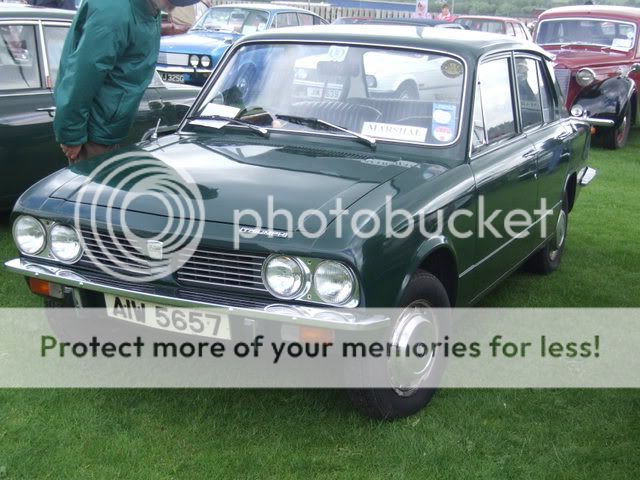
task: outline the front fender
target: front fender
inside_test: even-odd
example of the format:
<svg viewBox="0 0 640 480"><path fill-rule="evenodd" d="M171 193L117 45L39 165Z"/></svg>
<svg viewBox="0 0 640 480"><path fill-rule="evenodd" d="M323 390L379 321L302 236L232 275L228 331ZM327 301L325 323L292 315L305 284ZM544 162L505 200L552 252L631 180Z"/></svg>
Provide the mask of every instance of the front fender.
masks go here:
<svg viewBox="0 0 640 480"><path fill-rule="evenodd" d="M590 117L599 118L606 118L614 121L616 129L622 120L623 114L626 104L630 101L632 96L635 91L635 85L633 81L626 77L614 77L606 79L602 82L594 84L584 88L575 99L574 104L580 104L588 113Z"/></svg>

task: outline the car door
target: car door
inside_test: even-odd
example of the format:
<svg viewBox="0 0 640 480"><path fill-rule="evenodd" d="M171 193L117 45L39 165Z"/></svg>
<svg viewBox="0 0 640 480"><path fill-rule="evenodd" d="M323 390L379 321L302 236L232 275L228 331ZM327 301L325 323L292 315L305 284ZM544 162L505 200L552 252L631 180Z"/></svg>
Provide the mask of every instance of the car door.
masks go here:
<svg viewBox="0 0 640 480"><path fill-rule="evenodd" d="M476 181L476 208L478 223L476 235L476 259L472 272L464 272L472 275L471 284L477 286L474 293L478 295L512 270L529 252L532 240L528 234L528 225L515 225L526 221L527 216L532 217L537 198L536 153L531 141L522 132L516 109L517 92L514 83L513 60L511 53L485 59L479 66L475 89L470 164Z"/></svg>
<svg viewBox="0 0 640 480"><path fill-rule="evenodd" d="M557 212L560 207L564 185L572 154L571 147L571 138L578 135L572 128L567 119L560 114L560 101L555 94L546 62L537 55L519 54L515 59L517 85L520 98L519 111L524 132L534 145L537 155L537 168L539 208L544 209L550 208ZM536 237L540 243L552 233L551 221L556 215L551 215L540 222L535 231ZM581 156L581 151L575 153Z"/></svg>
<svg viewBox="0 0 640 480"><path fill-rule="evenodd" d="M6 209L10 208L15 198L37 180L66 164L65 158L55 142L52 127L52 114L53 100L51 91L47 86L47 71L42 52L43 40L39 21L5 21L0 21L0 161L3 170L0 176L0 208Z"/></svg>

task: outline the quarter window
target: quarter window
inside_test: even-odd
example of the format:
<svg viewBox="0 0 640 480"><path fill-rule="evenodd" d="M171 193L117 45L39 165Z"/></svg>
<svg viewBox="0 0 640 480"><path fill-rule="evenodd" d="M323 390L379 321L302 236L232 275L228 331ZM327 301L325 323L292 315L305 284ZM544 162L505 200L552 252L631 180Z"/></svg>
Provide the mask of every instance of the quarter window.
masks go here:
<svg viewBox="0 0 640 480"><path fill-rule="evenodd" d="M479 86L488 144L514 135L516 131L510 75L509 59L503 58L486 62L481 64L478 71Z"/></svg>
<svg viewBox="0 0 640 480"><path fill-rule="evenodd" d="M45 26L44 31L47 56L49 67L49 73L52 84L54 86L58 75L60 61L65 39L69 29L68 27L56 26Z"/></svg>
<svg viewBox="0 0 640 480"><path fill-rule="evenodd" d="M552 85L546 72L544 67L540 62L536 62L538 67L538 79L540 87L542 109L544 122L547 123L555 120L556 116L556 112L552 90Z"/></svg>
<svg viewBox="0 0 640 480"><path fill-rule="evenodd" d="M36 41L35 27L31 25L0 25L0 91L41 88L40 71Z"/></svg>
<svg viewBox="0 0 640 480"><path fill-rule="evenodd" d="M297 13L299 24L305 26L313 25L313 17L310 15Z"/></svg>

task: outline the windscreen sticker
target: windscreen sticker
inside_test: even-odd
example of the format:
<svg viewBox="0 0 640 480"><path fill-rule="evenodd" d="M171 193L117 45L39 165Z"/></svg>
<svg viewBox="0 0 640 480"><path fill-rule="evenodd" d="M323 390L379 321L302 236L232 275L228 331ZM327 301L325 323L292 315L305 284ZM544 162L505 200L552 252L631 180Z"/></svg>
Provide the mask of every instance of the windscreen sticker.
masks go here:
<svg viewBox="0 0 640 480"><path fill-rule="evenodd" d="M426 128L408 125L393 124L374 122L364 122L361 134L369 136L379 138L394 140L404 141L425 142L427 137L428 129Z"/></svg>
<svg viewBox="0 0 640 480"><path fill-rule="evenodd" d="M208 116L217 115L234 118L239 113L240 109L235 107L213 103L208 103L199 115L204 116Z"/></svg>
<svg viewBox="0 0 640 480"><path fill-rule="evenodd" d="M456 122L457 122L457 108L455 104L439 103L433 103L432 124L432 134L439 142L446 142L450 141L454 138Z"/></svg>
<svg viewBox="0 0 640 480"><path fill-rule="evenodd" d="M616 49L620 49L629 50L632 46L632 39L628 38L614 38L612 44L611 48Z"/></svg>

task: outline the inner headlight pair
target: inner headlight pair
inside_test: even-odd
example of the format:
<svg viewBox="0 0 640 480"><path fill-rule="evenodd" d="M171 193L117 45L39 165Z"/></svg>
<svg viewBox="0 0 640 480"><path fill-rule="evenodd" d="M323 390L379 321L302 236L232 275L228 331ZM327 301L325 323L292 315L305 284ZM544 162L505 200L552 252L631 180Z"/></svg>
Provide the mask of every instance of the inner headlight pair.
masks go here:
<svg viewBox="0 0 640 480"><path fill-rule="evenodd" d="M208 55L203 55L199 56L194 54L189 56L189 64L194 68L198 67L199 65L204 68L208 68L211 64L211 59Z"/></svg>
<svg viewBox="0 0 640 480"><path fill-rule="evenodd" d="M344 305L353 300L357 289L356 279L351 270L340 262L329 260L305 263L302 259L296 257L281 255L275 255L268 258L263 265L262 274L263 280L268 290L275 296L282 299L295 299L309 295L308 299L316 300L333 305Z"/></svg>
<svg viewBox="0 0 640 480"><path fill-rule="evenodd" d="M54 223L49 227L47 237L47 229L41 221L31 216L23 215L16 220L13 226L13 237L17 247L23 254L33 256L43 254L48 244L49 248L49 252L53 258L66 263L72 263L78 260L82 254L82 247L79 236L74 228L65 225Z"/></svg>

